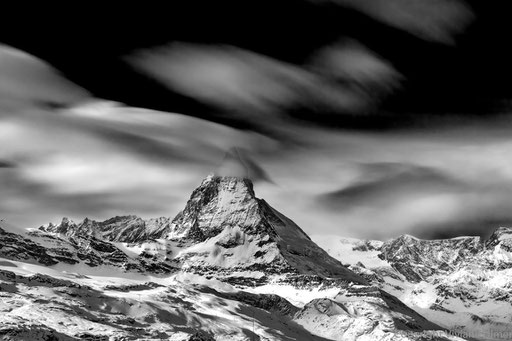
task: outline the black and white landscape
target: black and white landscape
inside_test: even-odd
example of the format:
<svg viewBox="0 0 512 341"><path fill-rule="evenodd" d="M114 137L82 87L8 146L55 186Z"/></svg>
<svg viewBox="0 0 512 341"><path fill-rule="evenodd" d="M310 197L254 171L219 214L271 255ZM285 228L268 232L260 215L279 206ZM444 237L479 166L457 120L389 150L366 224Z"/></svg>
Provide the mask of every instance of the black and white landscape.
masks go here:
<svg viewBox="0 0 512 341"><path fill-rule="evenodd" d="M426 313L449 327L459 328L493 319L503 328L509 327L507 313L498 314L496 310L510 305L509 291L503 286L508 264L480 251L481 247L475 240L419 241L407 235L384 244L376 241L330 240L340 259L336 260L314 242L293 222L263 200L256 198L251 180L234 177L219 177L211 174L195 189L185 207L174 219L163 217L146 221L136 216L117 216L102 222L87 219L77 224L64 217L60 225L47 224L21 235L2 230L1 249L2 327L0 333L5 339L62 340L85 338L98 339L242 340L425 340L458 340L413 309ZM507 230L496 233L493 250L507 255ZM478 272L472 264L460 264L459 256L468 253L482 261ZM462 313L467 305L482 308L482 316ZM494 290L481 285L486 279L496 283ZM453 244L458 249L443 251L443 244ZM410 308L389 291L409 300ZM486 270L496 269L495 260L499 262L501 271L496 274ZM355 260L354 264L342 264L341 260ZM448 326L446 313L451 318ZM466 284L472 278L476 283Z"/></svg>
<svg viewBox="0 0 512 341"><path fill-rule="evenodd" d="M247 1L195 1L130 5L112 8L92 4L65 8L50 5L5 7L0 30L0 340L398 340L512 340L512 92L512 55L507 36L512 29L507 1L445 0L251 0Z"/></svg>

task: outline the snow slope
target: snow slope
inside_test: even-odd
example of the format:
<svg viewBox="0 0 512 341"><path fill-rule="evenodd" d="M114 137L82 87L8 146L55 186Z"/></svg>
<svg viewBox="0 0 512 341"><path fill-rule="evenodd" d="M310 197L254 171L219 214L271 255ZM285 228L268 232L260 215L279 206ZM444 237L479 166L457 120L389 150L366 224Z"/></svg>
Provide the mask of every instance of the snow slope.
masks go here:
<svg viewBox="0 0 512 341"><path fill-rule="evenodd" d="M512 339L512 321L510 313L512 309L512 229L501 227L486 242L477 237L463 237L441 240L423 240L406 235L384 242L342 238L331 236L312 237L333 256L348 265L350 269L358 273L372 283L397 297L403 302L432 321L448 329L470 335L479 340L495 340Z"/></svg>
<svg viewBox="0 0 512 341"><path fill-rule="evenodd" d="M422 328L405 329L393 323L393 316L401 316L413 323L426 323L423 318L406 314L381 306L378 300L350 298L350 292L339 293L333 300L325 298L309 302L303 306L296 306L277 295L249 293L217 280L209 280L201 276L182 273L163 278L130 274L116 269L77 268L75 272L0 258L0 340L72 340L88 338L111 340L193 340L192 336L201 333L204 338L211 337L215 340L246 340L254 338L258 340L301 340L308 341L339 340L419 340L426 335ZM338 306L349 306L350 311L347 324L351 326L345 331L340 319L335 316L338 311L319 309L319 300ZM437 332L435 340L461 340L457 338L441 336L443 332ZM427 322L427 327L436 328ZM385 315L389 319L382 322Z"/></svg>

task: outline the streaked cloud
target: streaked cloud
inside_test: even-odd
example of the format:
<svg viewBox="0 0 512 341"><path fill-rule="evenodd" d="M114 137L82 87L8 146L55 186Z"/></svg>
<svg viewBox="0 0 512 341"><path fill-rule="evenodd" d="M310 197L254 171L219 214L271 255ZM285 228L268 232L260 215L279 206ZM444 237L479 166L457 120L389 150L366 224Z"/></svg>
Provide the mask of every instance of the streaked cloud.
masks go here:
<svg viewBox="0 0 512 341"><path fill-rule="evenodd" d="M15 164L11 162L4 160L0 160L0 168L11 168L15 167Z"/></svg>
<svg viewBox="0 0 512 341"><path fill-rule="evenodd" d="M416 166L408 164L390 163L361 164L360 171L360 179L345 188L322 195L319 198L321 204L337 209L345 207L374 204L384 204L390 200L390 197L401 197L410 198L414 196L421 196L452 192L459 192L468 189L468 185L454 177L444 174L439 170L420 166Z"/></svg>
<svg viewBox="0 0 512 341"><path fill-rule="evenodd" d="M280 203L281 209L307 230L321 228L323 233L327 232L348 236L385 239L405 233L430 238L443 235L450 235L450 229L460 234L488 234L491 222L503 225L512 225L512 181L511 163L512 147L507 134L511 123L502 122L502 127L447 128L439 131L415 131L387 134L347 132L340 134L325 131L321 133L322 142L306 151L291 155L282 162L287 165L283 171L275 167L267 167L280 189L264 188L265 195ZM484 223L477 227L477 220Z"/></svg>
<svg viewBox="0 0 512 341"><path fill-rule="evenodd" d="M2 117L0 126L0 158L16 164L16 168L3 168L0 172L1 189L0 214L8 221L27 227L58 220L64 215L77 220L87 216L102 220L114 215L134 213L144 217L173 216L179 211L202 178L222 164L223 156L234 146L242 146L241 155L256 178L273 180L254 184L256 193L295 221L309 233L335 233L340 235L383 239L405 233L426 237L450 235L450 231L485 234L493 222L503 224L512 221L512 188L508 185L512 180L512 145L508 137L509 122L485 126L447 128L443 130L376 133L332 130L318 127L304 127L296 131L303 137L302 145L284 144L249 131L242 131L183 115L163 113L128 107L110 102L92 102L68 109L54 110L33 109ZM137 139L127 146L128 140L109 137L109 130L145 137L143 149L137 149ZM149 155L153 140L171 151Z"/></svg>
<svg viewBox="0 0 512 341"><path fill-rule="evenodd" d="M335 121L349 122L356 116L371 122L384 115L379 110L379 102L403 86L404 77L392 63L358 41L342 38L315 48L304 62L295 64L235 46L176 43L134 52L123 59L138 71L159 82L171 90L209 105L244 129L239 129L177 113L167 113L133 107L90 97L88 93L65 79L55 70L36 58L5 47L0 48L0 186L0 216L28 228L66 215L78 220L86 216L102 219L121 214L138 214L144 217L176 215L204 176L214 170L233 171L222 162L227 152L228 164L235 157L256 181L256 193L299 224L308 233L326 233L357 237L386 238L405 233L428 237L472 233L485 234L493 223L512 224L512 144L509 132L512 125L508 114L483 121L458 120L430 129L391 130L382 132L331 127ZM356 2L340 0L340 4L358 9L384 22L428 40L449 44L468 24L472 15L462 2L409 2L394 0L385 3L401 8L390 13L382 0ZM399 124L402 117L393 116L392 124Z"/></svg>
<svg viewBox="0 0 512 341"><path fill-rule="evenodd" d="M89 93L84 89L72 83L65 78L61 76L59 72L43 61L31 55L17 49L4 45L0 44L0 102L15 102L20 101L33 103L59 105L77 102L89 97Z"/></svg>
<svg viewBox="0 0 512 341"><path fill-rule="evenodd" d="M126 57L127 62L140 71L163 83L172 90L222 109L223 115L229 115L234 120L259 131L286 138L303 119L322 122L322 116L348 116L364 114L373 109L376 102L399 86L400 75L390 64L374 53L359 44L353 43L337 43L314 52L309 63L304 65L296 65L233 46L174 43L169 45L136 52ZM295 112L301 112L297 121Z"/></svg>
<svg viewBox="0 0 512 341"><path fill-rule="evenodd" d="M391 93L402 86L400 82L404 80L402 75L395 69L391 63L353 39L344 39L319 49L314 53L310 61L310 67L317 72L326 77L348 85L372 96L374 100L378 100Z"/></svg>
<svg viewBox="0 0 512 341"><path fill-rule="evenodd" d="M456 35L463 32L474 19L474 15L472 10L466 2L457 0L383 0L310 0L316 2L331 2L360 11L391 26L399 28L426 40L449 44L454 44Z"/></svg>
<svg viewBox="0 0 512 341"><path fill-rule="evenodd" d="M229 150L224 157L221 163L214 172L215 175L220 176L241 177L250 179L254 182L261 181L266 181L270 183L274 183L268 173L255 161L250 157L248 151L235 147Z"/></svg>

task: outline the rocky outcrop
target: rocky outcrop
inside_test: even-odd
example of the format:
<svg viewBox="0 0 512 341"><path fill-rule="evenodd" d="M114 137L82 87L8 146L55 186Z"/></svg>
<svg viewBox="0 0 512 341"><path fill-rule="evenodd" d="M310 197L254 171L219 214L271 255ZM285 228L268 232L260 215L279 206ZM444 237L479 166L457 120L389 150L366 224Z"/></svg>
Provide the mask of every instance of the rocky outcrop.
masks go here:
<svg viewBox="0 0 512 341"><path fill-rule="evenodd" d="M112 242L141 243L140 242L162 238L166 236L169 232L171 223L170 219L164 217L146 220L134 215L118 216L99 222L86 218L81 222L77 224L65 217L59 225L50 224L39 227L39 230L64 236L69 238L79 236L81 237L90 236L100 240Z"/></svg>
<svg viewBox="0 0 512 341"><path fill-rule="evenodd" d="M171 263L164 263L150 258L129 256L114 244L109 242L103 241L89 235L81 236L76 234L71 237L64 237L60 235L51 234L38 230L27 233L26 237L0 229L0 257L31 263L37 263L50 266L60 263L71 265L82 263L91 267L97 267L102 265L118 267L130 271L162 273L170 273L176 270Z"/></svg>
<svg viewBox="0 0 512 341"><path fill-rule="evenodd" d="M46 265L54 265L62 261L73 264L74 260L70 258L63 257L59 260L53 255L49 255L47 248L17 234L6 231L0 227L0 256L9 259L13 259L31 262L37 262Z"/></svg>
<svg viewBox="0 0 512 341"><path fill-rule="evenodd" d="M450 239L436 240L422 240L408 235L404 235L384 243L381 248L381 259L388 261L395 269L406 277L410 282L418 282L427 278L435 274L451 272L469 259L472 258L483 250L483 245L480 241L480 237L463 237Z"/></svg>
<svg viewBox="0 0 512 341"><path fill-rule="evenodd" d="M30 341L46 341L50 340L55 341L69 341L78 340L78 339L56 331L43 325L31 325L27 326L0 326L0 340L5 341L32 340Z"/></svg>

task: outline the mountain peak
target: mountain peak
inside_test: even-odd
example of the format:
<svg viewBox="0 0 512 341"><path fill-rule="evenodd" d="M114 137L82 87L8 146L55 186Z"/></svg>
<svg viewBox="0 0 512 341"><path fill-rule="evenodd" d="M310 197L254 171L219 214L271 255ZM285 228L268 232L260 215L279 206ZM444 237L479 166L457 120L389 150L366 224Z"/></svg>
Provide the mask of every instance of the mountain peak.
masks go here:
<svg viewBox="0 0 512 341"><path fill-rule="evenodd" d="M494 236L498 236L509 235L509 233L511 238L512 236L512 227L507 227L501 226L497 228L493 233Z"/></svg>
<svg viewBox="0 0 512 341"><path fill-rule="evenodd" d="M397 239L397 240L401 240L405 241L414 242L420 241L420 239L412 235L408 234L401 234Z"/></svg>
<svg viewBox="0 0 512 341"><path fill-rule="evenodd" d="M308 286L312 283L326 283L326 285L338 285L351 283L366 284L364 279L347 268L339 261L330 256L310 239L304 231L291 220L276 210L263 200L256 197L252 181L247 178L229 175L209 174L193 192L184 209L171 221L167 219L144 220L136 216L117 216L104 221L96 221L87 218L79 224L75 224L64 218L61 224L47 228L43 231L59 234L74 242L87 244L101 242L140 243L159 239L171 241L173 246L181 250L175 254L173 250L165 254L165 259L172 257L170 261L173 267L177 265L184 270L225 280L231 283L245 285L274 281L292 283L301 286Z"/></svg>
<svg viewBox="0 0 512 341"><path fill-rule="evenodd" d="M253 183L249 178L245 177L232 176L226 175L222 176L211 173L208 177L204 179L199 188L203 187L207 188L216 187L220 191L233 192L246 193L251 196L255 198L255 194L254 190Z"/></svg>
<svg viewBox="0 0 512 341"><path fill-rule="evenodd" d="M251 220L251 218L258 219L255 215L258 204L251 180L233 176L220 176L213 174L209 174L193 192L184 209L173 220L178 235L186 235L194 232L195 237L199 236L203 239L216 235L226 228L242 224Z"/></svg>
<svg viewBox="0 0 512 341"><path fill-rule="evenodd" d="M75 230L77 226L73 221L66 217L63 217L60 224L56 225L50 222L51 223L39 227L39 231L40 230L48 232L62 234L67 235Z"/></svg>
<svg viewBox="0 0 512 341"><path fill-rule="evenodd" d="M94 238L111 242L125 242L129 243L142 242L149 240L161 238L165 236L169 233L169 219L164 217L147 221L135 215L128 215L124 216L118 216L102 221L96 221L87 217L83 221L77 224L65 216L60 224L56 225L51 223L38 229L46 232L59 234L67 237Z"/></svg>
<svg viewBox="0 0 512 341"><path fill-rule="evenodd" d="M263 271L262 275L279 275L305 276L310 275L362 283L363 279L343 266L340 262L331 257L311 240L304 231L291 220L273 208L263 200L256 198L251 180L234 176L209 175L193 192L185 207L173 221L174 236L191 245L194 252L185 259L185 268L192 269L200 273L215 273L215 277L230 276L235 268L239 273L243 269L249 271Z"/></svg>
<svg viewBox="0 0 512 341"><path fill-rule="evenodd" d="M502 244L504 243L508 245L512 245L512 228L510 227L503 227L501 226L496 229L485 243L486 247L494 247L498 245L498 244Z"/></svg>
<svg viewBox="0 0 512 341"><path fill-rule="evenodd" d="M61 223L61 225L73 223L74 222L67 217L63 217Z"/></svg>

